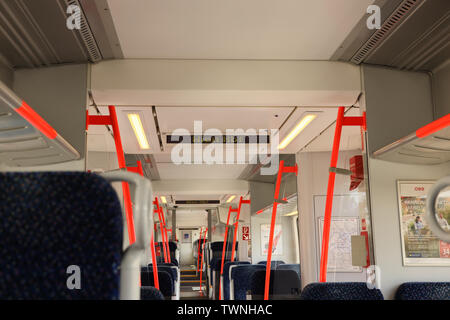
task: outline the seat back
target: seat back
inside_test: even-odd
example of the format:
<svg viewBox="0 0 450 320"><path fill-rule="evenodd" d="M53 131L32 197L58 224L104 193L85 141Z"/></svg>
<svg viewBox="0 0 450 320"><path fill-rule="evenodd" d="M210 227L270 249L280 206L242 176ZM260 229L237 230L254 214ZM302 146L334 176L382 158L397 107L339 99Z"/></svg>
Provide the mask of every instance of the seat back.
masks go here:
<svg viewBox="0 0 450 320"><path fill-rule="evenodd" d="M269 294L272 299L299 299L301 288L300 279L296 271L292 270L271 270L270 275ZM262 299L264 295L265 287L266 270L258 270L253 273L250 280L250 288L252 296L252 299Z"/></svg>
<svg viewBox="0 0 450 320"><path fill-rule="evenodd" d="M141 300L165 300L164 296L161 291L151 286L143 286L145 287L141 287Z"/></svg>
<svg viewBox="0 0 450 320"><path fill-rule="evenodd" d="M366 282L337 282L331 283L313 283L309 284L302 290L301 297L302 300L384 300L383 295L379 289L368 289Z"/></svg>
<svg viewBox="0 0 450 320"><path fill-rule="evenodd" d="M231 278L234 284L234 300L246 300L246 295L248 290L250 290L250 280L253 273L259 270L265 270L266 266L264 265L242 265L234 266L231 270Z"/></svg>
<svg viewBox="0 0 450 320"><path fill-rule="evenodd" d="M271 269L279 268L277 267L280 265L285 264L285 262L280 260L272 260L271 263ZM267 265L267 261L261 261L259 262L258 263L258 264Z"/></svg>
<svg viewBox="0 0 450 320"><path fill-rule="evenodd" d="M398 300L450 300L450 282L408 282L400 285L396 292L395 299Z"/></svg>
<svg viewBox="0 0 450 320"><path fill-rule="evenodd" d="M158 276L159 286L160 290L166 298L170 299L174 294L174 281L171 274L166 271L162 271L158 270ZM141 273L141 287L154 286L154 280L153 271L148 271L150 270L144 271L144 269Z"/></svg>
<svg viewBox="0 0 450 320"><path fill-rule="evenodd" d="M227 261L229 262L224 263L223 274L223 286L224 300L229 300L230 298L230 282L229 271L231 266L236 265L250 265L250 262L246 261L237 261L231 262Z"/></svg>
<svg viewBox="0 0 450 320"><path fill-rule="evenodd" d="M167 264L158 264L157 267L158 267L158 271L165 271L169 273L172 277L174 282L178 280L178 273L176 269L171 266ZM141 271L152 271L152 264L149 264L148 267L145 267L141 268Z"/></svg>
<svg viewBox="0 0 450 320"><path fill-rule="evenodd" d="M119 267L121 262L123 231L121 206L116 193L107 180L95 174L80 172L33 172L29 173L0 173L0 248L1 266L0 299L119 299ZM77 282L81 287L76 290Z"/></svg>
<svg viewBox="0 0 450 320"><path fill-rule="evenodd" d="M281 264L276 267L276 270L290 270L295 271L298 275L299 279L301 279L300 264Z"/></svg>

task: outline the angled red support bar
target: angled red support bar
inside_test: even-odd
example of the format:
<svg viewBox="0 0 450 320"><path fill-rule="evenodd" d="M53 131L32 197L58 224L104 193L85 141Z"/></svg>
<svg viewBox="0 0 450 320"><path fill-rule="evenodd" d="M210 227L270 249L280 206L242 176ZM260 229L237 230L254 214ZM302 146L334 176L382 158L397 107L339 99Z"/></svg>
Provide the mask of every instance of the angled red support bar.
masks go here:
<svg viewBox="0 0 450 320"><path fill-rule="evenodd" d="M423 138L436 132L448 126L450 126L450 114L447 115L442 117L417 130L416 132L416 136L420 138Z"/></svg>
<svg viewBox="0 0 450 320"><path fill-rule="evenodd" d="M230 261L233 262L235 258L235 250L237 235L238 228L240 215L241 209L242 204L250 204L250 200L243 200L243 198L241 195L238 208L237 213L235 226L233 239L232 248L232 252Z"/></svg>
<svg viewBox="0 0 450 320"><path fill-rule="evenodd" d="M326 282L328 257L329 240L331 221L335 181L336 173L333 171L329 171L329 176L327 189L327 193L322 240L320 268L320 282ZM331 168L336 168L338 159L340 140L343 126L361 126L365 131L366 125L366 118L365 114L359 117L345 117L344 115L345 107L339 107L337 117L330 165Z"/></svg>
<svg viewBox="0 0 450 320"><path fill-rule="evenodd" d="M21 115L25 119L29 122L37 129L44 134L47 138L51 139L55 139L58 134L54 128L52 127L37 113L24 101L22 101L22 105L14 110Z"/></svg>
<svg viewBox="0 0 450 320"><path fill-rule="evenodd" d="M268 300L269 298L270 275L271 267L271 262L273 246L273 239L275 226L277 209L279 198L281 182L283 173L287 173L291 172L297 175L298 173L298 168L297 164L292 167L285 167L282 159L279 165L279 169L276 182L274 197L273 207L271 219L271 224L269 236L268 254L267 258L266 269L265 285L264 296L264 300Z"/></svg>
<svg viewBox="0 0 450 320"><path fill-rule="evenodd" d="M104 116L98 115L90 116L87 111L86 116L86 129L88 129L89 125L111 125L113 129L114 138L119 167L121 169L126 169L126 165L119 127L118 124L116 111L113 105L108 106L109 112L109 116ZM130 191L128 182L122 182L123 193L127 224L130 245L136 241L134 224Z"/></svg>
<svg viewBox="0 0 450 320"><path fill-rule="evenodd" d="M204 252L204 248L203 248L206 241L206 239L208 228L206 228L205 231L203 239L203 246L199 241L199 246L201 246L201 259L200 279L199 281L200 283L199 288L200 286L200 290L201 294L203 292L202 279L203 270Z"/></svg>
<svg viewBox="0 0 450 320"><path fill-rule="evenodd" d="M203 227L201 227L199 234L198 248L197 263L197 273L199 272L200 256L200 250L202 235L202 231Z"/></svg>
<svg viewBox="0 0 450 320"><path fill-rule="evenodd" d="M224 235L224 239L222 252L221 265L220 275L222 276L223 274L224 261L226 249L227 236L228 232L228 227L231 213L233 210L231 205L230 205L227 217L227 220ZM222 300L221 293L221 285L220 276L219 278L219 300Z"/></svg>

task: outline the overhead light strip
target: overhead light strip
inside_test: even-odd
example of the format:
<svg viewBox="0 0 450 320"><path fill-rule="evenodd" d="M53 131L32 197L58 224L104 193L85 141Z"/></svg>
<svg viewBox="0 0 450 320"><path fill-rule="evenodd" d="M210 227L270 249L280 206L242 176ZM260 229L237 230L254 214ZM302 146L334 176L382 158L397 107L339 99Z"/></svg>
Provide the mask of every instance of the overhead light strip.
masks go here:
<svg viewBox="0 0 450 320"><path fill-rule="evenodd" d="M141 149L149 149L149 145L139 114L134 113L130 113L129 115L128 113L128 118L132 127L139 144Z"/></svg>
<svg viewBox="0 0 450 320"><path fill-rule="evenodd" d="M233 195L231 196L230 196L226 202L229 203L234 200L234 198L237 196Z"/></svg>
<svg viewBox="0 0 450 320"><path fill-rule="evenodd" d="M287 147L297 136L297 135L305 129L317 116L316 114L309 114L305 116L304 116L290 132L282 141L278 147L278 149L283 149Z"/></svg>

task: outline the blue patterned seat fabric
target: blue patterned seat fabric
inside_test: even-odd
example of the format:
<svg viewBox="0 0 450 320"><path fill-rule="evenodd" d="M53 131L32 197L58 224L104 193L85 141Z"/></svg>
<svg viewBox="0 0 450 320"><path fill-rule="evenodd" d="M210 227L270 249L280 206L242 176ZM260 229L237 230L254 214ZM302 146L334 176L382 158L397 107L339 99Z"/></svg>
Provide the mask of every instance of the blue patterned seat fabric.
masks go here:
<svg viewBox="0 0 450 320"><path fill-rule="evenodd" d="M402 283L397 290L395 298L398 300L450 300L450 282L409 282L407 283Z"/></svg>
<svg viewBox="0 0 450 320"><path fill-rule="evenodd" d="M224 300L229 300L230 298L230 287L229 270L232 265L249 265L250 263L251 262L243 261L235 261L233 262L228 262L224 263L223 274L223 284Z"/></svg>
<svg viewBox="0 0 450 320"><path fill-rule="evenodd" d="M260 264L255 265L239 265L232 268L231 273L231 278L234 283L234 300L246 300L247 291L251 289L250 285L251 285L250 281L253 273L259 270L265 270L267 266Z"/></svg>
<svg viewBox="0 0 450 320"><path fill-rule="evenodd" d="M164 296L161 291L151 286L143 286L145 287L141 287L141 300L165 300Z"/></svg>
<svg viewBox="0 0 450 320"><path fill-rule="evenodd" d="M120 203L114 190L106 180L97 175L83 172L34 172L30 173L0 173L0 180L0 265L0 299L119 299L119 269L122 251L122 212ZM67 273L68 267L72 265L79 266L81 276L80 289L69 289L67 283L74 283L75 272Z"/></svg>
<svg viewBox="0 0 450 320"><path fill-rule="evenodd" d="M366 282L331 282L329 283L313 283L309 284L302 290L301 297L302 300L384 300L383 295L379 289L368 289Z"/></svg>
<svg viewBox="0 0 450 320"><path fill-rule="evenodd" d="M170 298L174 293L174 283L171 274L166 271L164 271L158 270L159 289L163 294L166 297ZM141 269L141 287L152 286L154 286L154 280L153 271L149 271L149 270L146 271Z"/></svg>

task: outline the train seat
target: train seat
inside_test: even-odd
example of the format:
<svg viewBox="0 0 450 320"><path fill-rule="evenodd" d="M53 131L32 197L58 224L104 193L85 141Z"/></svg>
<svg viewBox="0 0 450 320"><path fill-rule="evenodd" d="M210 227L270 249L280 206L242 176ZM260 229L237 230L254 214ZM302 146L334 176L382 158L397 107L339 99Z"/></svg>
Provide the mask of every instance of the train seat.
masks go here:
<svg viewBox="0 0 450 320"><path fill-rule="evenodd" d="M158 264L158 271L165 271L169 273L172 277L173 282L175 290L174 300L179 300L180 296L180 274L179 276L180 271L179 268L172 263L167 263L163 264ZM152 271L152 264L149 264L148 267L145 267L141 270L146 271Z"/></svg>
<svg viewBox="0 0 450 320"><path fill-rule="evenodd" d="M80 172L30 172L28 173L0 173L0 187L2 191L0 197L0 249L2 281L0 281L0 299L119 299L119 282L123 235L122 210L116 192L107 180L96 174ZM69 289L69 277L73 277L75 287ZM76 281L78 267L79 281ZM135 289L139 290L138 282Z"/></svg>
<svg viewBox="0 0 450 320"><path fill-rule="evenodd" d="M224 300L230 300L230 273L229 271L231 266L238 265L248 265L251 263L247 261L239 261L229 262L231 261L224 263L223 271L223 275L221 275L221 282L219 282L223 285L221 286L222 292L222 296Z"/></svg>
<svg viewBox="0 0 450 320"><path fill-rule="evenodd" d="M141 300L165 300L163 295L162 292L154 287L150 286L145 286L141 287Z"/></svg>
<svg viewBox="0 0 450 320"><path fill-rule="evenodd" d="M230 267L230 300L247 300L247 291L250 290L250 279L254 272L261 270L265 270L266 266L261 264L256 265L252 264L250 265L236 265Z"/></svg>
<svg viewBox="0 0 450 320"><path fill-rule="evenodd" d="M309 284L301 291L301 300L384 300L383 295L379 289L368 289L366 282L330 282L328 283L313 283Z"/></svg>
<svg viewBox="0 0 450 320"><path fill-rule="evenodd" d="M450 300L450 282L408 282L400 285L396 292L395 299L398 300Z"/></svg>
<svg viewBox="0 0 450 320"><path fill-rule="evenodd" d="M162 271L158 270L159 291L161 291L165 298L169 300L172 299L175 293L174 282L171 274L166 271ZM148 271L141 271L141 287L154 286L154 282L153 271L146 270Z"/></svg>
<svg viewBox="0 0 450 320"><path fill-rule="evenodd" d="M300 278L295 270L271 270L270 272L269 299L274 300L286 300L299 299L300 297L301 285ZM266 270L258 270L253 273L250 280L250 287L252 298L252 300L261 300L264 296L265 284Z"/></svg>

